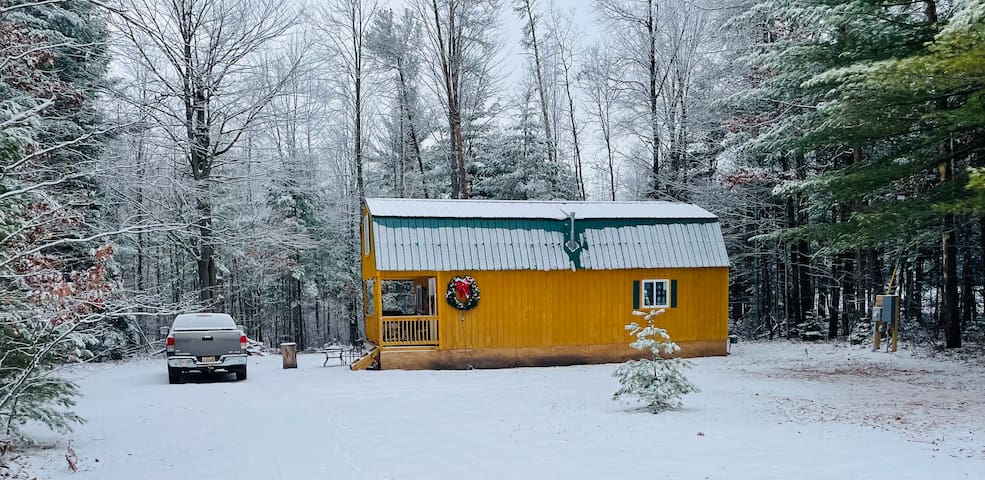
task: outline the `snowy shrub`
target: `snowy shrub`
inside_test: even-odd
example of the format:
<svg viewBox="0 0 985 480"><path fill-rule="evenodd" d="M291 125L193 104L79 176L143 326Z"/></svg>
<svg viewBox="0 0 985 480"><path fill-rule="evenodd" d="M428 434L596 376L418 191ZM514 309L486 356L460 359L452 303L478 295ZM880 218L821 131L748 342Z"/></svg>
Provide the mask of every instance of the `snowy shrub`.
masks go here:
<svg viewBox="0 0 985 480"><path fill-rule="evenodd" d="M865 321L859 321L854 327L849 337L849 340L852 345L866 345L871 343L872 331L873 326L872 326L871 322Z"/></svg>
<svg viewBox="0 0 985 480"><path fill-rule="evenodd" d="M985 318L976 315L970 322L962 325L964 337L968 340L981 342L985 337Z"/></svg>
<svg viewBox="0 0 985 480"><path fill-rule="evenodd" d="M635 397L646 403L646 408L654 413L681 407L681 397L700 390L685 377L684 370L692 365L686 360L668 357L680 351L679 346L671 340L666 330L654 326L653 318L663 313L662 309L648 313L636 311L633 315L644 316L647 324L642 327L635 322L624 327L637 339L630 344L631 347L644 353L646 358L628 361L619 366L614 373L622 386L613 396L613 401L625 397Z"/></svg>
<svg viewBox="0 0 985 480"><path fill-rule="evenodd" d="M797 329L801 340L808 341L815 341L822 340L824 336L820 322L813 318L808 318L806 321L797 325Z"/></svg>

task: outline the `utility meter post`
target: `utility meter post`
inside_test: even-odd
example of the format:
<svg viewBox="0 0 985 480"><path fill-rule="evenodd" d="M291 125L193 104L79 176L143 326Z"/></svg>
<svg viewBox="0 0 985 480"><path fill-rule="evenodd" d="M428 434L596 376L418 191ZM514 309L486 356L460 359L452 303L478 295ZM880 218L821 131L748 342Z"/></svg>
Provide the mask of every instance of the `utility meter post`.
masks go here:
<svg viewBox="0 0 985 480"><path fill-rule="evenodd" d="M881 344L881 338L882 334L885 330L885 324L882 320L882 307L880 303L880 296L877 296L876 304L873 309L872 318L873 331L872 346L872 350L876 352L880 350Z"/></svg>
<svg viewBox="0 0 985 480"><path fill-rule="evenodd" d="M883 333L888 334L890 342L888 346L890 351L896 352L898 345L900 306L900 297L897 295L877 295L875 299L875 305L873 311L873 351L879 351L881 344L881 337Z"/></svg>

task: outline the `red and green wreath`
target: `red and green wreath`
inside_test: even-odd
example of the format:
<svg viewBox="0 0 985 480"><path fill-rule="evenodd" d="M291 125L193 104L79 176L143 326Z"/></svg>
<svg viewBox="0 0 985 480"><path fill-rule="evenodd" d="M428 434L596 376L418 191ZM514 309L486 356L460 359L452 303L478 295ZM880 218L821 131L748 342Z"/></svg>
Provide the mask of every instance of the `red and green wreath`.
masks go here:
<svg viewBox="0 0 985 480"><path fill-rule="evenodd" d="M480 299L480 294L479 289L474 279L470 276L457 276L451 279L448 285L446 293L446 300L450 305L459 310L470 310L476 307Z"/></svg>

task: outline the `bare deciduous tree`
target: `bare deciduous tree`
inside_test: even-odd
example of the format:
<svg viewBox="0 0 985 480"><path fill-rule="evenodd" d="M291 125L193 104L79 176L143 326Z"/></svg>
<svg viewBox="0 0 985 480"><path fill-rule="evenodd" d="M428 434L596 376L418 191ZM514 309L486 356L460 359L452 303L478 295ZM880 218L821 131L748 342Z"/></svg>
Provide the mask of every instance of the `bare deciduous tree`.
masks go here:
<svg viewBox="0 0 985 480"><path fill-rule="evenodd" d="M582 69L578 74L578 82L581 88L587 95L591 101L600 134L606 154L606 167L608 190L610 200L616 200L615 127L615 115L616 103L619 97L619 88L616 83L615 76L618 68L607 44L596 44L589 48Z"/></svg>
<svg viewBox="0 0 985 480"><path fill-rule="evenodd" d="M514 0L514 10L523 22L524 46L529 50L532 57L534 74L541 110L541 118L544 131L544 136L547 142L547 149L548 161L552 163L557 162L557 151L551 126L552 121L549 112L544 71L545 67L542 57L542 41L538 40L538 29L541 17L537 9L538 5L536 0Z"/></svg>
<svg viewBox="0 0 985 480"><path fill-rule="evenodd" d="M359 200L365 197L363 166L364 131L363 127L366 99L364 95L365 75L365 46L367 33L377 8L376 2L371 0L332 0L321 11L320 27L329 39L333 50L350 84L352 105L353 143L352 152L355 171L356 190Z"/></svg>
<svg viewBox="0 0 985 480"><path fill-rule="evenodd" d="M217 306L218 273L214 213L214 172L221 164L220 159L238 143L244 132L257 121L265 107L278 93L300 61L300 56L291 59L292 68L278 81L271 85L249 81L257 76L255 59L260 51L283 37L296 22L296 13L281 2L273 0L175 0L171 2L157 2L149 0L122 0L114 7L120 29L130 41L138 59L152 74L156 102L143 106L148 114L184 152L191 176L196 183L195 200L197 234L195 240L199 298L207 308Z"/></svg>
<svg viewBox="0 0 985 480"><path fill-rule="evenodd" d="M554 8L550 21L551 35L558 57L558 65L561 71L561 77L567 102L567 109L573 153L573 161L576 178L579 189L579 199L584 200L586 196L580 136L580 129L577 119L575 97L573 89L577 74L575 60L577 48L573 19L559 10Z"/></svg>

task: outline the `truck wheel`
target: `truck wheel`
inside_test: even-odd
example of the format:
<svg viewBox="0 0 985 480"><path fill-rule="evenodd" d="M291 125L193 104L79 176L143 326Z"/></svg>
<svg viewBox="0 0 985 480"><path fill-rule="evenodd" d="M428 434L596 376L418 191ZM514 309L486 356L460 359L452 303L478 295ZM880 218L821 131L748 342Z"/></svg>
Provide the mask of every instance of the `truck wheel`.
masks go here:
<svg viewBox="0 0 985 480"><path fill-rule="evenodd" d="M247 368L248 367L244 366L235 371L236 379L238 381L246 380L247 378Z"/></svg>
<svg viewBox="0 0 985 480"><path fill-rule="evenodd" d="M179 369L169 367L168 370L169 384L181 384L181 370Z"/></svg>

